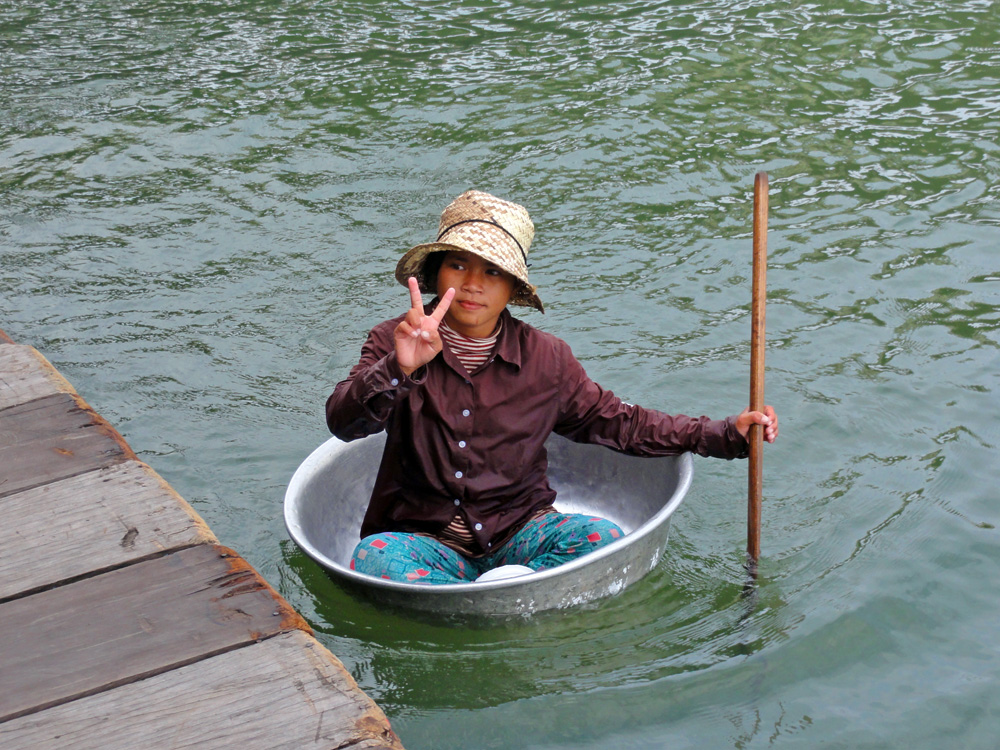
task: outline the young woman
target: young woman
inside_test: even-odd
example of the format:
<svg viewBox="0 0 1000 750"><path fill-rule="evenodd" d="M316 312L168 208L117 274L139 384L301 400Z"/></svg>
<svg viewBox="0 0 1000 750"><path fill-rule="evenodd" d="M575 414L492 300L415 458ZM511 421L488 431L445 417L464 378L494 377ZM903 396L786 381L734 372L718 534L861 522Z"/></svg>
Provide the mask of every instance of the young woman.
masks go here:
<svg viewBox="0 0 1000 750"><path fill-rule="evenodd" d="M777 438L778 426L773 407L720 420L671 415L625 403L590 379L565 342L512 317L507 305L525 305L544 311L536 289L528 280L527 257L535 229L524 207L475 190L457 197L442 214L437 241L412 247L397 264L396 279L410 290L410 310L371 329L358 363L327 400L326 413L329 430L345 441L387 430L387 443L351 565L356 571L393 580L428 583L468 582L499 566L515 565L537 570L552 567L603 546L623 535L616 525L604 519L560 513L553 508L555 493L548 484L545 441L553 431L578 442L594 443L634 455L657 456L687 452L729 459L746 456L749 426L761 423L768 443ZM420 292L437 294L425 307Z"/></svg>

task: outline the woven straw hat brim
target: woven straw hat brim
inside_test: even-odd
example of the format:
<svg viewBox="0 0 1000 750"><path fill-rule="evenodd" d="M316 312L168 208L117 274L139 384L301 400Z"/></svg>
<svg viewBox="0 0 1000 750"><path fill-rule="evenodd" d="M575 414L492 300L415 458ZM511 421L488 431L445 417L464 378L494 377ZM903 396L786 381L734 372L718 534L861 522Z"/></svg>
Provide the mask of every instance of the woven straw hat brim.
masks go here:
<svg viewBox="0 0 1000 750"><path fill-rule="evenodd" d="M424 292L433 293L437 290L425 288L424 265L429 253L447 251L471 252L507 272L517 280L510 302L517 305L529 306L545 312L535 287L528 281L527 256L534 234L534 226L526 209L517 204L477 190L469 190L459 196L448 205L441 216L436 242L419 244L408 251L397 264L396 279L405 286L409 277L416 276Z"/></svg>
<svg viewBox="0 0 1000 750"><path fill-rule="evenodd" d="M477 248L442 242L432 242L415 246L402 256L397 264L395 276L399 283L406 286L410 277L414 276L419 280L421 292L435 295L438 290L429 288L425 285L422 270L428 255L434 252L456 251L461 252L471 252L493 263L513 276L518 281L511 296L510 304L535 308L544 314L544 306L537 293L537 287L528 282L526 269L512 264L503 257L493 252L482 252Z"/></svg>

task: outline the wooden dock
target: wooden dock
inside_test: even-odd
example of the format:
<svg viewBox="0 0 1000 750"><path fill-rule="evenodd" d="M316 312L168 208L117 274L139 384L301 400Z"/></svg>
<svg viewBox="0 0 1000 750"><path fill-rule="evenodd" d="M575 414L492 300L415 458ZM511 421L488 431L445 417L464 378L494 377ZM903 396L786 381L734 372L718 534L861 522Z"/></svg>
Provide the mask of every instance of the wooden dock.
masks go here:
<svg viewBox="0 0 1000 750"><path fill-rule="evenodd" d="M222 546L193 509L151 468L139 460L116 430L86 404L63 377L34 348L17 344L0 330L0 745L4 750L50 748L200 747L219 748L403 748L382 711L362 692L337 658L316 640L307 624L239 554Z"/></svg>

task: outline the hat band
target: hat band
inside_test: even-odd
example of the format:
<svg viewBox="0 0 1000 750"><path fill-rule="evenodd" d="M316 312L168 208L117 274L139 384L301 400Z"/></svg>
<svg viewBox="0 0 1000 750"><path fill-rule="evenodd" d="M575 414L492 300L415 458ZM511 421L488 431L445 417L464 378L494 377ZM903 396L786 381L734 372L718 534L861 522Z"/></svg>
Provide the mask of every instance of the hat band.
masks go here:
<svg viewBox="0 0 1000 750"><path fill-rule="evenodd" d="M527 262L527 256L523 247L515 236L498 222L492 220L478 219L469 219L453 223L438 234L437 241L440 241L443 236L452 229L462 224L475 223L485 223L498 228L510 237L515 242L521 253L526 267L531 267Z"/></svg>

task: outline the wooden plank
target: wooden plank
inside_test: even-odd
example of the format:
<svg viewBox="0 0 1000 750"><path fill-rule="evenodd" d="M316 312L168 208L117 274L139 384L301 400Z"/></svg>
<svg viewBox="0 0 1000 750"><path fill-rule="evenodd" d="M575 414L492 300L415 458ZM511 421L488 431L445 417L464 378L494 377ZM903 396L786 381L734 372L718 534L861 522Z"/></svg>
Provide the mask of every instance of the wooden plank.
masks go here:
<svg viewBox="0 0 1000 750"><path fill-rule="evenodd" d="M0 329L0 344L15 344L14 340L7 335L6 332Z"/></svg>
<svg viewBox="0 0 1000 750"><path fill-rule="evenodd" d="M18 492L69 477L137 458L118 432L75 394L60 393L0 410L0 466L4 467L0 479L0 498Z"/></svg>
<svg viewBox="0 0 1000 750"><path fill-rule="evenodd" d="M7 750L33 750L44 747L64 747L79 750L120 750L135 748L277 748L282 749L335 748L403 750L383 713L358 687L337 659L313 638L296 631L124 687L0 724L0 745Z"/></svg>
<svg viewBox="0 0 1000 750"><path fill-rule="evenodd" d="M69 382L36 350L30 346L8 345L0 347L0 409L4 409L12 406L57 393L76 393Z"/></svg>
<svg viewBox="0 0 1000 750"><path fill-rule="evenodd" d="M200 545L0 605L0 722L185 665L294 628L309 630L308 625L241 557L219 545Z"/></svg>
<svg viewBox="0 0 1000 750"><path fill-rule="evenodd" d="M196 512L151 468L141 462L128 462L10 495L2 501L3 522L0 526L0 601L28 594L86 575L90 575L192 545L218 541Z"/></svg>

